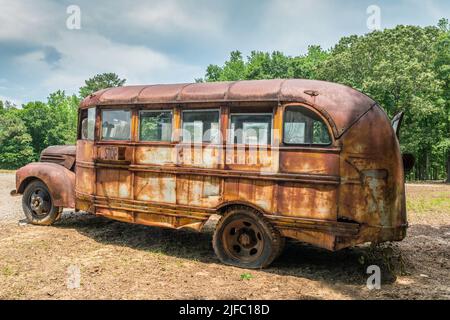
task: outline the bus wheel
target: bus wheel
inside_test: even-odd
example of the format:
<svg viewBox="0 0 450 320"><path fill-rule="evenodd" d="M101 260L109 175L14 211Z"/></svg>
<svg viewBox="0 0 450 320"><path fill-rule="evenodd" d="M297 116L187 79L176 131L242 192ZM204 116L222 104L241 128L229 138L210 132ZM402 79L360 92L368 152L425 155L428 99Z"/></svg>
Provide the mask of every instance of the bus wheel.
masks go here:
<svg viewBox="0 0 450 320"><path fill-rule="evenodd" d="M213 236L213 245L215 253L223 263L239 267L253 269L264 268L270 265L273 261L282 252L284 241L280 234L267 220L262 214L255 210L245 207L231 207L223 216L218 223Z"/></svg>
<svg viewBox="0 0 450 320"><path fill-rule="evenodd" d="M59 217L62 211L62 208L56 207L53 205L51 197L47 187L42 181L36 180L28 185L25 190L23 194L22 201L22 207L28 222L32 224L39 225L45 225L47 226L53 224Z"/></svg>

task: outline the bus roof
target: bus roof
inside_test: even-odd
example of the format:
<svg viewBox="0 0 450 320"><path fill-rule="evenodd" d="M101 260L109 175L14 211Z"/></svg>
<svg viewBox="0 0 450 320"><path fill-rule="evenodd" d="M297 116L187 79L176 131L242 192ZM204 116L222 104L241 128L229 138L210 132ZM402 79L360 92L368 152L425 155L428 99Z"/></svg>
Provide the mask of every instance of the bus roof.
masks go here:
<svg viewBox="0 0 450 320"><path fill-rule="evenodd" d="M276 102L280 103L297 102L309 104L323 114L329 121L333 128L335 137L339 137L354 123L371 108L377 103L366 95L350 87L334 83L314 80L292 79L276 79L274 80L257 80L225 82L145 85L139 86L128 86L106 89L96 92L82 101L81 108L86 108L92 106L123 105L137 104L141 105L162 104L224 103L245 102Z"/></svg>

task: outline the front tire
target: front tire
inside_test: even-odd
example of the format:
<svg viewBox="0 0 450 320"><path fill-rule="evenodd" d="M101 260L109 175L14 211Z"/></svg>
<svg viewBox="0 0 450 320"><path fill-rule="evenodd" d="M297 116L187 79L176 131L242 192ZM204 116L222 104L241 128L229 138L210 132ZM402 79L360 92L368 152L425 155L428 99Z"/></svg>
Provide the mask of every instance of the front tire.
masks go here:
<svg viewBox="0 0 450 320"><path fill-rule="evenodd" d="M37 225L48 226L54 223L59 218L62 211L62 208L54 206L50 193L46 185L42 181L36 180L29 183L23 194L22 201L22 205L27 221L32 224Z"/></svg>
<svg viewBox="0 0 450 320"><path fill-rule="evenodd" d="M254 269L258 269L268 267L280 254L283 249L284 239L280 234L267 220L261 213L253 209L246 207L241 206L230 208L223 216L218 223L213 236L213 244L214 250L219 259L225 264L243 268Z"/></svg>

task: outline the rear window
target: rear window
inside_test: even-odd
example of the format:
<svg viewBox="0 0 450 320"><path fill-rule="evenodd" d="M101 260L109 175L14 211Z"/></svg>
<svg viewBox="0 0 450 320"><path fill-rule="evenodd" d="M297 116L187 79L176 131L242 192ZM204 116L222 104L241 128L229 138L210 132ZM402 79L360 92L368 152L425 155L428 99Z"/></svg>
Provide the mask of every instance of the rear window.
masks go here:
<svg viewBox="0 0 450 320"><path fill-rule="evenodd" d="M287 144L322 146L331 144L331 138L327 126L322 119L314 112L304 107L298 106L299 107L293 106L286 109L284 117L284 143Z"/></svg>

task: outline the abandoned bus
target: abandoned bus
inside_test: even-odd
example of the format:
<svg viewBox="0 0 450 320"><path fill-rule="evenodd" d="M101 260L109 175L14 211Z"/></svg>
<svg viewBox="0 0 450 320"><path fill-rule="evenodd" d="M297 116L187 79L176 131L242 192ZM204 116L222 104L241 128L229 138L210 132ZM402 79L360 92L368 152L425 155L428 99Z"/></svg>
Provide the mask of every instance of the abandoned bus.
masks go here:
<svg viewBox="0 0 450 320"><path fill-rule="evenodd" d="M99 91L86 98L79 107L78 138L76 147L50 147L42 153L40 162L30 164L17 171L15 194L23 194L23 209L29 222L38 225L50 225L60 217L63 208L73 208L124 222L172 228L188 228L200 230L212 214L221 215L213 236L214 251L223 263L248 268L261 268L267 266L282 252L285 238L291 238L333 251L367 242L401 241L405 236L407 225L405 202L404 169L398 141L399 116L392 123L379 105L366 95L343 85L319 81L293 79L118 87Z"/></svg>

